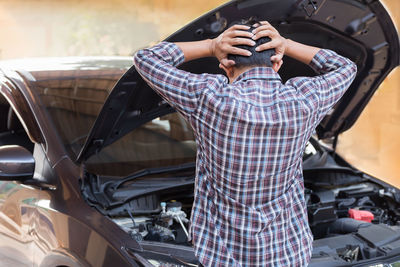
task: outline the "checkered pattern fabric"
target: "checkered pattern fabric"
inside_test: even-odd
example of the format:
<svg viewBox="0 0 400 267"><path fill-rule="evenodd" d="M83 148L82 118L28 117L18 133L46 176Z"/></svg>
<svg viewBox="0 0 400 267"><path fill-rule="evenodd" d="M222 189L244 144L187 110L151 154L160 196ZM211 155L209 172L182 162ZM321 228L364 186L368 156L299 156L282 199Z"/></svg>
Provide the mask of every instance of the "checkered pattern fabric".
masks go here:
<svg viewBox="0 0 400 267"><path fill-rule="evenodd" d="M354 63L330 50L320 50L310 65L322 75L314 77L296 77L283 84L279 76L272 68L262 67L255 67L241 74L231 85L224 75L194 74L180 70L175 67L183 62L184 54L175 44L164 42L151 48L138 51L134 58L136 69L154 90L158 92L168 103L182 113L193 128L198 147L194 202L191 217L191 232L196 256L204 266L306 266L311 256L313 238L308 225L302 173L302 156L306 143L316 126L343 94L355 77L356 67Z"/></svg>

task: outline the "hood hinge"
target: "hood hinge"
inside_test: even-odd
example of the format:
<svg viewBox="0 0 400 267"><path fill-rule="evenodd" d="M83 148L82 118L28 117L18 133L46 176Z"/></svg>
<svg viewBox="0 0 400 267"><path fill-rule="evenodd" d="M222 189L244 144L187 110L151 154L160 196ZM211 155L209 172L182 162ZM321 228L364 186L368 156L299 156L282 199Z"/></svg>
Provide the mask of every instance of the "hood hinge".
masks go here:
<svg viewBox="0 0 400 267"><path fill-rule="evenodd" d="M96 152L94 153L98 153L103 145L104 141L104 139L95 139L94 141L93 139L93 145L95 146L95 150Z"/></svg>
<svg viewBox="0 0 400 267"><path fill-rule="evenodd" d="M302 7L307 16L310 18L315 14L318 8L317 7L317 1L313 0L308 0L307 3L303 4Z"/></svg>

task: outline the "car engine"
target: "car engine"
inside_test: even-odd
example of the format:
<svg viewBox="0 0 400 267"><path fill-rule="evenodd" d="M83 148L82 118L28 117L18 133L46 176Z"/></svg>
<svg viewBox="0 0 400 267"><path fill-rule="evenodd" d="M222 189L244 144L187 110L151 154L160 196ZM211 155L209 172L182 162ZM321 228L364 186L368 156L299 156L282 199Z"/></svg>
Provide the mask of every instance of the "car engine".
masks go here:
<svg viewBox="0 0 400 267"><path fill-rule="evenodd" d="M323 238L333 233L334 222L343 218L350 218L349 210L366 211L373 215L372 224L400 225L400 212L393 201L390 200L390 195L383 189L372 183L365 182L358 184L329 189L317 190L306 188L305 193L307 204L309 223L315 239ZM138 240L149 240L165 242L175 242L182 243L183 238L177 238L177 232L182 231L183 236L187 236L187 214L190 214L190 209L186 208L182 209L182 203L175 200L168 202L158 202L161 212L155 212L146 216L134 216L134 212L127 209L129 217L125 217L121 218L117 217L113 219L116 222L125 230ZM153 205L149 205L152 207L142 207L141 210L149 209L153 209ZM189 190L187 194L193 194Z"/></svg>
<svg viewBox="0 0 400 267"><path fill-rule="evenodd" d="M128 218L117 218L112 219L133 238L138 241L144 241L142 240L150 241L169 242L177 244L187 243L189 235L187 229L189 221L186 214L182 209L182 203L175 201L171 202L161 202L159 206L163 209L160 213L150 216L141 216L143 217L132 216Z"/></svg>
<svg viewBox="0 0 400 267"><path fill-rule="evenodd" d="M313 259L320 263L327 259L338 262L351 263L386 255L400 248L400 192L396 189L354 169L337 155L313 144L311 148L306 149L303 160L303 172L309 224L314 236L313 248ZM154 241L176 245L191 246L188 233L188 223L193 201L194 179L194 165L172 174L154 174L136 178L123 185L119 181L117 186L114 179L88 174L81 185L82 191L88 203L110 218L135 240L139 242Z"/></svg>

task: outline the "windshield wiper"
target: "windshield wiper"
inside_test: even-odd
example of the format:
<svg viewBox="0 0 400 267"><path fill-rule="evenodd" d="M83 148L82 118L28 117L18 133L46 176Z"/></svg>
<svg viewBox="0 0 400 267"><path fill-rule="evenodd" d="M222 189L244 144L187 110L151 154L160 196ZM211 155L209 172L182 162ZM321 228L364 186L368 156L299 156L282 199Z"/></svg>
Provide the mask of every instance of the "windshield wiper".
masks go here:
<svg viewBox="0 0 400 267"><path fill-rule="evenodd" d="M163 167L154 168L150 168L144 169L129 175L121 179L116 180L105 183L105 187L107 187L111 188L115 190L125 183L144 176L157 174L164 173L168 173L186 170L193 169L195 168L195 162L191 162L187 163L178 165Z"/></svg>
<svg viewBox="0 0 400 267"><path fill-rule="evenodd" d="M115 179L105 182L97 175L86 173L85 177L82 183L81 188L83 195L90 205L96 208L104 214L111 214L109 210L113 207L125 204L131 199L144 194L149 194L149 193L175 187L178 185L183 186L193 183L193 179L186 180L182 180L182 177L168 177L169 184L166 180L164 183L160 182L154 185L143 188L143 186L139 186L139 188L134 191L130 191L127 193L115 198L114 194L124 189L117 189L125 183L144 176L165 173L170 173L188 170L193 170L193 178L195 167L195 162L191 162L183 164L165 167L151 168L141 170L125 177L119 180L115 180Z"/></svg>

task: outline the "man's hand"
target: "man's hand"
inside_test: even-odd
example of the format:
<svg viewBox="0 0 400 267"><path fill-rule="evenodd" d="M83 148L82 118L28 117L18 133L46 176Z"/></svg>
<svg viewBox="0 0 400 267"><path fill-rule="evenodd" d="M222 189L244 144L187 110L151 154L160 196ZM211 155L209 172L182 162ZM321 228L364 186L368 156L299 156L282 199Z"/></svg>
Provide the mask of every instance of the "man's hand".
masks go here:
<svg viewBox="0 0 400 267"><path fill-rule="evenodd" d="M247 31L250 27L243 25L234 25L222 33L216 38L211 40L210 49L210 53L218 59L220 63L226 67L232 66L236 63L232 60L228 60L228 54L233 54L245 56L251 56L251 52L244 49L241 49L235 46L239 45L243 45L254 46L255 42L251 39L254 35L252 33Z"/></svg>
<svg viewBox="0 0 400 267"><path fill-rule="evenodd" d="M262 21L260 25L253 25L258 27L252 31L254 35L253 39L256 40L263 37L268 37L272 40L259 46L254 50L261 51L273 48L275 49L275 55L271 57L271 61L279 64L279 66L282 65L282 59L284 55L291 57L297 60L306 64L309 64L320 48L310 46L299 43L289 39L286 39L280 35L278 31L266 21Z"/></svg>
<svg viewBox="0 0 400 267"><path fill-rule="evenodd" d="M261 25L258 24L254 25L255 29L253 31L254 35L252 39L257 40L263 37L270 37L271 41L258 46L255 50L258 51L262 51L274 48L275 50L275 55L271 57L271 61L276 63L282 64L282 59L285 54L286 49L287 45L287 40L279 34L279 33L269 22L265 21L260 22Z"/></svg>

